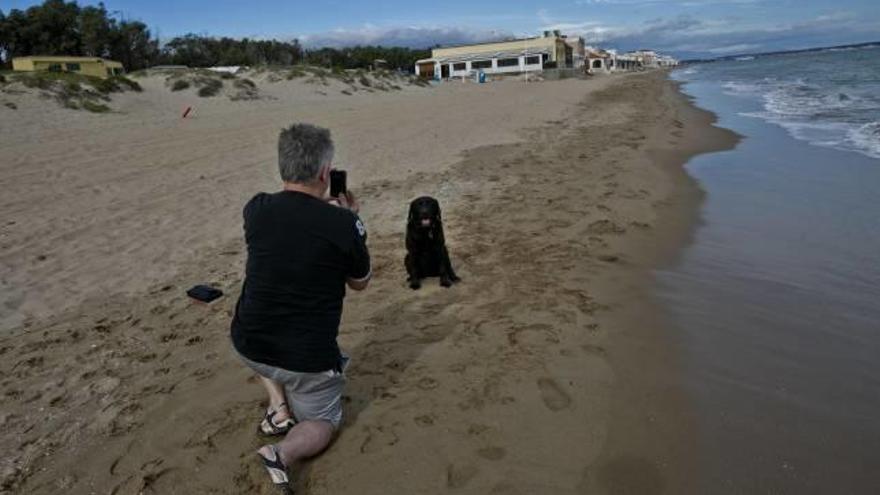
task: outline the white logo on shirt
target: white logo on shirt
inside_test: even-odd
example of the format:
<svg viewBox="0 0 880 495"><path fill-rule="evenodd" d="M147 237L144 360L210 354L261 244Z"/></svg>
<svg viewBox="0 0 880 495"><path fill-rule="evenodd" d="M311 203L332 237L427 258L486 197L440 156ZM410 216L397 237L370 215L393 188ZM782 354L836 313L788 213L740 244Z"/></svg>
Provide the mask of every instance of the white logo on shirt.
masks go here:
<svg viewBox="0 0 880 495"><path fill-rule="evenodd" d="M356 223L356 227L359 233L362 237L366 235L366 230L364 225L361 220L357 220Z"/></svg>

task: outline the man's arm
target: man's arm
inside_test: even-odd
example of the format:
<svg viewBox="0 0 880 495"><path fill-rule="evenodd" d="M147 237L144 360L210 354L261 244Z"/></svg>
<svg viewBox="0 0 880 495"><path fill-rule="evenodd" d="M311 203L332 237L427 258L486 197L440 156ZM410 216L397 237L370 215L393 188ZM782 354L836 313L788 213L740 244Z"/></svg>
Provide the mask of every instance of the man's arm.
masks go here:
<svg viewBox="0 0 880 495"><path fill-rule="evenodd" d="M353 290L360 291L365 289L368 285L372 275L371 262L369 252L366 245L367 233L364 225L361 219L356 215L357 205L353 195L349 192L346 196L346 206L354 206L355 210L353 210L354 215L353 236L351 255L351 263L346 281L347 286Z"/></svg>

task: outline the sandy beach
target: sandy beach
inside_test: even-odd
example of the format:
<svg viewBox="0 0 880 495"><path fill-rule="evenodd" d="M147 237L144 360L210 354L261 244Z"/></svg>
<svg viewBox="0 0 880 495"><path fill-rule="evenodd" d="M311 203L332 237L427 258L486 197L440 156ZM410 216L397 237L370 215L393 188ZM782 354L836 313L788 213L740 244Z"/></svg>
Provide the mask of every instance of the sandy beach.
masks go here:
<svg viewBox="0 0 880 495"><path fill-rule="evenodd" d="M242 102L167 92L159 78L141 80L145 92L114 96L112 113L98 115L56 108L50 102L24 98L16 110L0 107L0 182L3 219L0 228L0 374L2 382L0 493L274 493L253 452L263 443L254 431L264 408L262 390L231 350L227 331L244 270L241 207L256 192L278 190L275 145L279 128L299 120L331 128L337 145L336 165L348 169L350 186L360 197L373 257L374 282L368 291L347 296L340 345L352 356L343 430L327 452L293 471L299 494L367 493L692 493L690 472L700 467L687 399L678 383L679 367L662 311L653 300L651 270L674 259L695 224L702 193L681 167L692 155L732 147L737 136L712 126L713 116L692 106L663 71L545 82L448 83L438 87L344 94L337 88L258 81L265 98ZM448 246L462 283L448 290L429 280L419 292L405 287L403 232L408 201L424 193L440 199ZM194 304L183 293L197 282L215 284L227 295L212 305ZM195 118L180 119L180 110L195 104Z"/></svg>

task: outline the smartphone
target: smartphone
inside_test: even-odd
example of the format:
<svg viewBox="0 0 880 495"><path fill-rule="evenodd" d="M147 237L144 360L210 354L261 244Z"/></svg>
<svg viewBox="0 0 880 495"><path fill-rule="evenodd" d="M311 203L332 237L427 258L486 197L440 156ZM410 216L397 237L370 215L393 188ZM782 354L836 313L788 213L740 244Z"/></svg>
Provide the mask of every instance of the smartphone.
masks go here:
<svg viewBox="0 0 880 495"><path fill-rule="evenodd" d="M209 303L223 295L221 290L205 285L196 285L187 291L188 296L198 301Z"/></svg>
<svg viewBox="0 0 880 495"><path fill-rule="evenodd" d="M339 197L341 193L344 196L348 189L346 185L347 174L345 170L330 170L330 197Z"/></svg>

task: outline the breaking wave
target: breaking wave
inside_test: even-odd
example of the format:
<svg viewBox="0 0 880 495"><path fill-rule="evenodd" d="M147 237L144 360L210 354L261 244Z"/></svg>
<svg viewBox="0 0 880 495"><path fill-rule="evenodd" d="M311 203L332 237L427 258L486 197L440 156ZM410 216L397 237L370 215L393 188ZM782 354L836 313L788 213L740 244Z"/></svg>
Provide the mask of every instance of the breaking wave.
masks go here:
<svg viewBox="0 0 880 495"><path fill-rule="evenodd" d="M880 114L880 99L877 95L867 94L856 87L838 86L823 87L819 84L812 84L800 79L781 81L765 78L758 81L728 81L723 84L724 92L729 95L755 98L762 104L763 110L758 112L742 112L744 116L760 118L785 128L793 137L821 146L827 146L859 152L880 159L880 123L869 118Z"/></svg>

